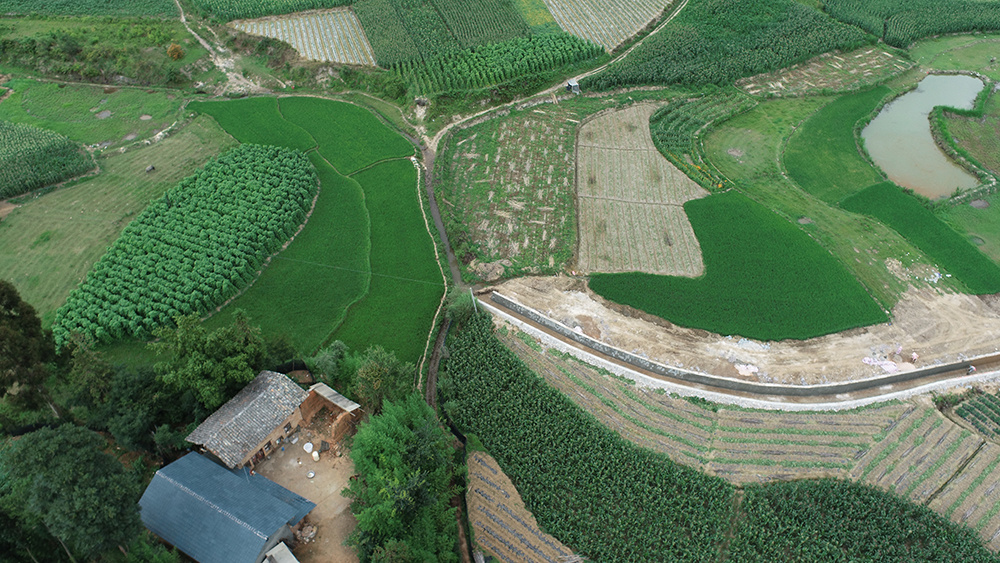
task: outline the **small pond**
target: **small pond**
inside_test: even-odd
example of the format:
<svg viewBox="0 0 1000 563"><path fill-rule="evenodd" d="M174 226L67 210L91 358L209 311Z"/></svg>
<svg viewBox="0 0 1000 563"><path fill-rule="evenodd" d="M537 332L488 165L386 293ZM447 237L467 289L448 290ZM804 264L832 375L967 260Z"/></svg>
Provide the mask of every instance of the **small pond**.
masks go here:
<svg viewBox="0 0 1000 563"><path fill-rule="evenodd" d="M882 169L893 182L932 199L950 195L958 188L966 189L978 186L978 180L946 156L935 143L931 134L928 116L933 108L940 105L965 109L971 108L976 96L984 86L982 80L966 75L929 75L921 81L916 89L901 96L885 106L879 114L862 132L866 148L874 163Z"/></svg>

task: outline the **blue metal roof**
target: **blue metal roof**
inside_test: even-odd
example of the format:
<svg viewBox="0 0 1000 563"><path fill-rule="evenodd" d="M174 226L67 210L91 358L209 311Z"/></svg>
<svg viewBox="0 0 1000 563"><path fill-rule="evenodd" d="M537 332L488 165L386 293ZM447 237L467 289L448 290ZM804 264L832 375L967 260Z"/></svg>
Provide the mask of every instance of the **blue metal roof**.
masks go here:
<svg viewBox="0 0 1000 563"><path fill-rule="evenodd" d="M257 474L248 479L196 453L191 453L158 471L140 500L141 517L147 528L200 563L255 563L268 539L286 524L299 520L316 505Z"/></svg>

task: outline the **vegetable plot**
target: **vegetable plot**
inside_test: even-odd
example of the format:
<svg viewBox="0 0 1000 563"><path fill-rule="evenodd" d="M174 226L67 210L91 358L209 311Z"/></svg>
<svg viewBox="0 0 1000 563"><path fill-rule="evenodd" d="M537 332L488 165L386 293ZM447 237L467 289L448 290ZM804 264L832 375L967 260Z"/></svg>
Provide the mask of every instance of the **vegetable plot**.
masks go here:
<svg viewBox="0 0 1000 563"><path fill-rule="evenodd" d="M227 300L253 280L266 257L277 251L303 221L317 188L317 176L305 154L284 148L242 145L214 161L170 190L139 215L93 267L83 284L71 293L65 305L57 311L53 331L58 347L63 345L74 331L105 342L123 338L147 336L153 329L168 324L179 314L204 313Z"/></svg>
<svg viewBox="0 0 1000 563"><path fill-rule="evenodd" d="M606 51L611 52L619 45L642 30L647 25L675 4L674 0L545 0L545 4L562 29L574 35L601 45Z"/></svg>
<svg viewBox="0 0 1000 563"><path fill-rule="evenodd" d="M94 168L95 164L89 154L78 144L63 136L51 131L24 124L15 123L0 120L0 200L11 197L82 174Z"/></svg>
<svg viewBox="0 0 1000 563"><path fill-rule="evenodd" d="M348 8L317 13L298 14L268 19L235 21L229 25L247 33L278 39L292 45L302 57L313 60L358 65L374 65L375 61L373 52L357 18Z"/></svg>

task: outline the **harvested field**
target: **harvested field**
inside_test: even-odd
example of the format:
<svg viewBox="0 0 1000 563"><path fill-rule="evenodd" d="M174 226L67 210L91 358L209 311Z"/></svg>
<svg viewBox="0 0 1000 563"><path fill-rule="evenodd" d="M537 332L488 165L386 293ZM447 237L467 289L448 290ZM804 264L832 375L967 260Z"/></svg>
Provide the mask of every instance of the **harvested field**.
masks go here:
<svg viewBox="0 0 1000 563"><path fill-rule="evenodd" d="M836 52L826 53L799 64L773 72L745 78L737 81L737 86L752 95L769 95L776 96L799 95L824 91L839 92L853 90L881 82L912 67L914 63L878 47L867 46L860 49L845 53Z"/></svg>
<svg viewBox="0 0 1000 563"><path fill-rule="evenodd" d="M545 0L545 4L561 28L569 33L601 45L609 52L640 31L661 14L669 6L673 4L673 0Z"/></svg>
<svg viewBox="0 0 1000 563"><path fill-rule="evenodd" d="M577 185L580 219L579 268L587 272L642 272L667 275L698 276L704 271L699 244L682 206L684 202L705 196L709 193L682 173L657 151L650 134L649 119L658 107L652 104L639 104L628 108L599 115L581 127L577 142Z"/></svg>
<svg viewBox="0 0 1000 563"><path fill-rule="evenodd" d="M375 65L374 54L359 21L351 9L339 9L269 17L260 19L235 21L230 24L235 28L250 34L278 39L292 45L303 58L320 61L359 65Z"/></svg>
<svg viewBox="0 0 1000 563"><path fill-rule="evenodd" d="M493 458L484 452L469 453L467 458L468 482L466 498L468 509L468 516L478 547L491 556L506 563L556 563L567 560L573 552L556 539L540 530L535 519L525 507L518 492Z"/></svg>

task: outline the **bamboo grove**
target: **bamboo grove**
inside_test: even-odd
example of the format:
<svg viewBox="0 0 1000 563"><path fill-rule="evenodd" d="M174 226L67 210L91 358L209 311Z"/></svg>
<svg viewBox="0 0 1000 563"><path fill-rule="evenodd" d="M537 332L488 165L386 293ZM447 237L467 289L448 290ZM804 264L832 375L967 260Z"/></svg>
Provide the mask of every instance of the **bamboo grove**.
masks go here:
<svg viewBox="0 0 1000 563"><path fill-rule="evenodd" d="M176 315L202 314L226 301L253 280L266 257L278 250L304 220L319 183L307 156L297 150L244 144L213 161L192 176L180 182L133 220L56 313L53 331L58 347L64 344L73 332L102 341L145 336L158 327L170 323Z"/></svg>

